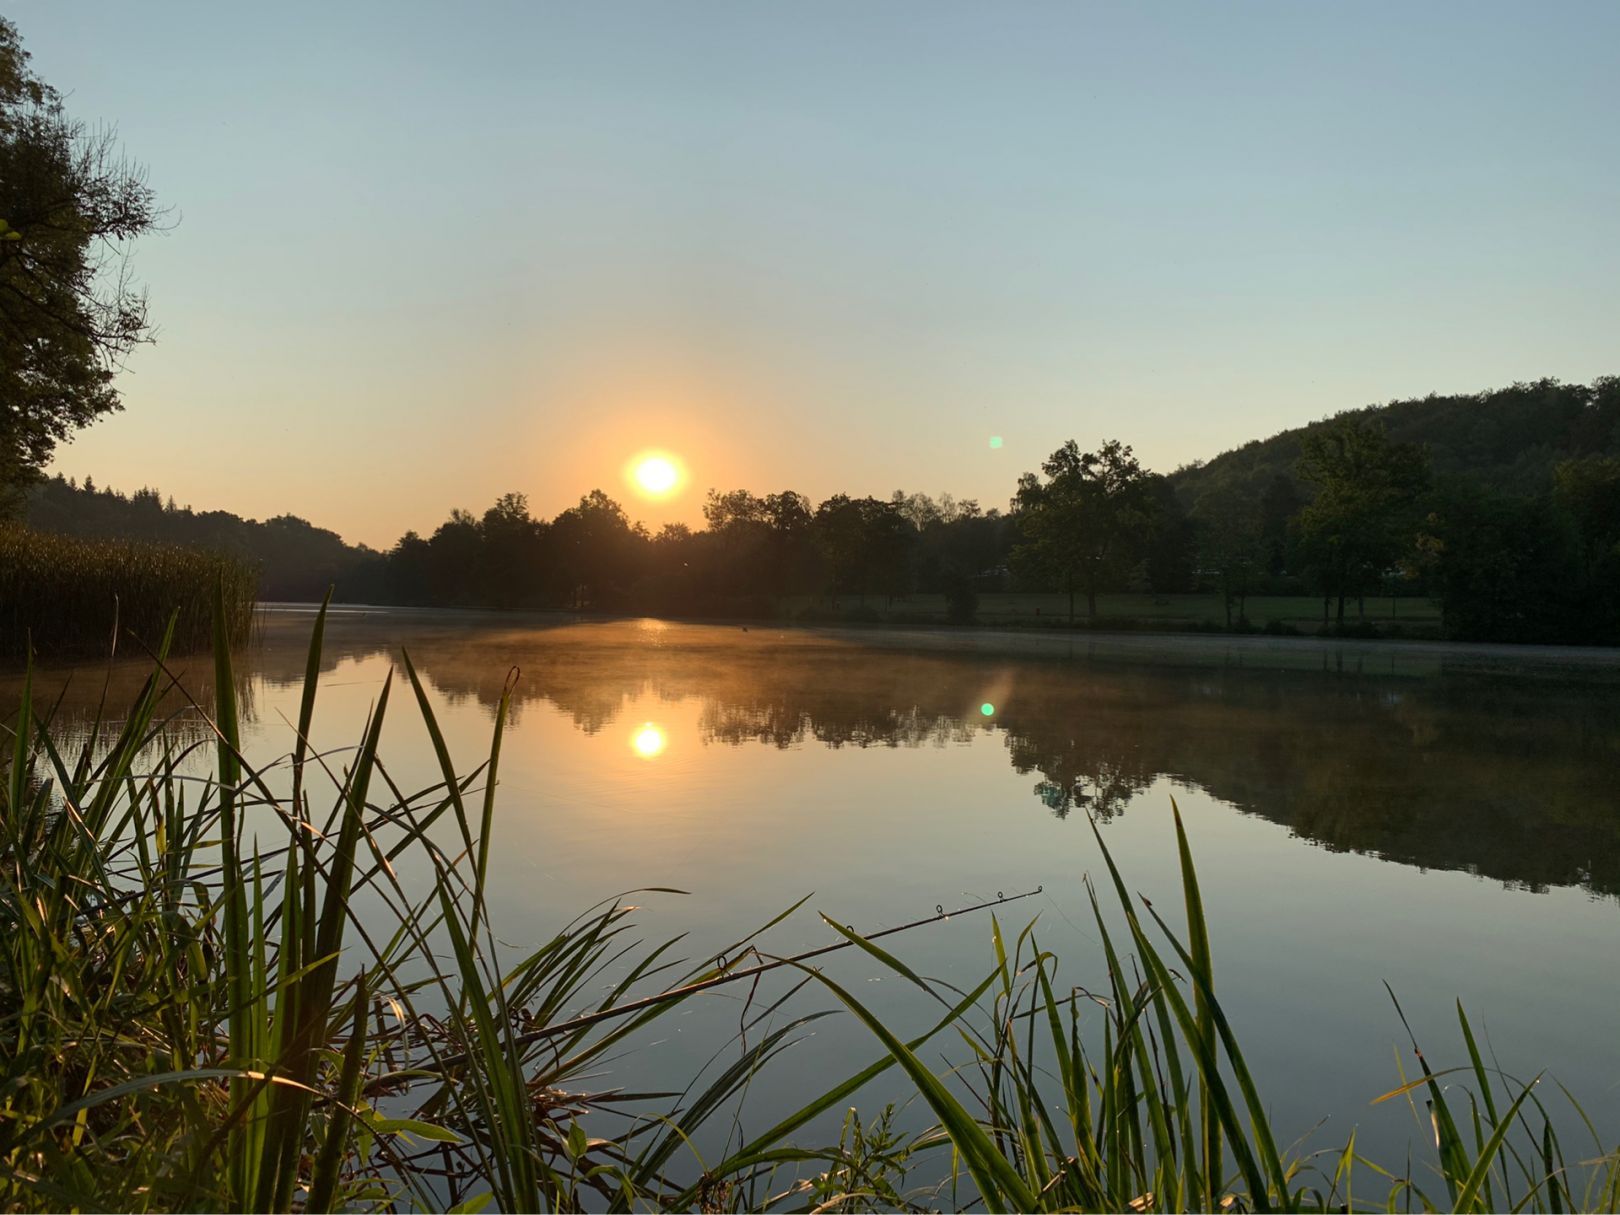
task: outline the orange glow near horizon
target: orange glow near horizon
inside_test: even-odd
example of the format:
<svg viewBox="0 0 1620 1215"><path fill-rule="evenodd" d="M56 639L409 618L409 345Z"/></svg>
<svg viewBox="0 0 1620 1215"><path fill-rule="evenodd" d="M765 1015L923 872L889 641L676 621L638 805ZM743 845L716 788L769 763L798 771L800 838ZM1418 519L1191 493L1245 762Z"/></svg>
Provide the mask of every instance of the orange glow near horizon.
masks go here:
<svg viewBox="0 0 1620 1215"><path fill-rule="evenodd" d="M666 501L676 496L684 486L687 479L685 469L678 457L663 451L643 451L632 458L626 466L625 475L630 487L643 499L654 501Z"/></svg>

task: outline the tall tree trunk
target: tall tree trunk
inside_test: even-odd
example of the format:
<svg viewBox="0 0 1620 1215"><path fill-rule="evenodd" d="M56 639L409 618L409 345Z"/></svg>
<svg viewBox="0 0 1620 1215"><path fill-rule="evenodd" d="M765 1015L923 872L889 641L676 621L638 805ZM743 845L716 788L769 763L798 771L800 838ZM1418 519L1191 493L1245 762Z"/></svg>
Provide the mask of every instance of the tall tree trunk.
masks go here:
<svg viewBox="0 0 1620 1215"><path fill-rule="evenodd" d="M1096 592L1094 588L1087 587L1088 617L1093 621L1097 618L1096 597Z"/></svg>
<svg viewBox="0 0 1620 1215"><path fill-rule="evenodd" d="M1068 623L1072 626L1075 616L1075 598L1076 590L1072 579L1067 583L1068 599Z"/></svg>

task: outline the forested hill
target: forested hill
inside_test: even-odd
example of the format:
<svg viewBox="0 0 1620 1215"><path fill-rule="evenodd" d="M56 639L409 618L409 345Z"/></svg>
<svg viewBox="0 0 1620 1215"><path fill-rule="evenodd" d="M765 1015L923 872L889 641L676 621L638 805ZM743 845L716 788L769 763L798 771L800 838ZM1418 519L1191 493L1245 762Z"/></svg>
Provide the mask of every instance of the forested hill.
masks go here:
<svg viewBox="0 0 1620 1215"><path fill-rule="evenodd" d="M1460 475L1485 481L1499 492L1530 495L1546 492L1552 485L1554 468L1562 461L1592 455L1620 455L1620 376L1604 376L1589 385L1563 384L1551 378L1475 394L1433 395L1354 410L1337 415L1379 422L1392 442L1423 444L1428 450L1434 475L1441 479ZM1334 419L1324 419L1241 447L1169 474L1184 501L1192 502L1219 483L1265 486L1278 474L1297 482L1296 468L1304 435L1329 426Z"/></svg>
<svg viewBox="0 0 1620 1215"><path fill-rule="evenodd" d="M248 560L259 572L259 595L265 600L318 601L330 586L337 586L339 598L350 602L363 601L381 591L384 556L366 547L348 545L337 534L289 514L258 522L226 511L197 511L165 500L157 490L144 488L129 495L97 488L88 477L82 486L58 476L39 481L27 491L24 508L25 523L38 530L81 537L144 540L227 553Z"/></svg>

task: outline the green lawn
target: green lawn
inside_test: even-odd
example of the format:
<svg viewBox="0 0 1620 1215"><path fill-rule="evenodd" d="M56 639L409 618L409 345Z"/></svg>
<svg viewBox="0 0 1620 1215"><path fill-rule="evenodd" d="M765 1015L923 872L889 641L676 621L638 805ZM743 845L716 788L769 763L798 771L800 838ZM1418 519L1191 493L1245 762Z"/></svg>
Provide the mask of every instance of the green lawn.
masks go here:
<svg viewBox="0 0 1620 1215"><path fill-rule="evenodd" d="M1151 621L1170 627L1208 622L1225 625L1225 608L1218 594L1161 595L1127 593L1098 596L1099 621ZM980 595L977 618L980 624L1023 624L1067 621L1068 601L1064 594L987 593ZM837 611L858 618L874 614L887 619L947 619L946 601L942 595L918 594L900 598L841 596ZM1367 598L1363 618L1355 601L1346 603L1346 622L1398 623L1404 626L1439 626L1440 616L1437 604L1425 597ZM1322 599L1311 596L1250 596L1244 608L1250 623L1260 628L1274 620L1311 632L1322 624ZM803 598L790 601L789 612L796 614L812 606L820 614L834 610L831 601ZM1087 608L1083 597L1076 598L1076 621L1084 622Z"/></svg>

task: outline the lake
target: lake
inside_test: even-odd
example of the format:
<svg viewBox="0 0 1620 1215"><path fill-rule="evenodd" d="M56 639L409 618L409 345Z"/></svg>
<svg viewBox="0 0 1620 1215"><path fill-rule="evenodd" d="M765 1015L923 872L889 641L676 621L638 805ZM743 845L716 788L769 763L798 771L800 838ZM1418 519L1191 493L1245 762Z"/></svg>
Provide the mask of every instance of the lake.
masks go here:
<svg viewBox="0 0 1620 1215"><path fill-rule="evenodd" d="M869 932L991 898L1040 890L996 912L1013 931L1039 915L1039 943L1062 957L1065 982L1101 988L1107 979L1083 881L1102 872L1092 817L1131 886L1170 910L1180 906L1171 803L1185 815L1210 921L1217 987L1284 1141L1336 1150L1356 1126L1360 1151L1396 1165L1424 1130L1405 1101L1369 1104L1414 1065L1387 981L1436 1068L1464 1062L1454 1006L1460 999L1505 1071L1526 1078L1543 1069L1572 1088L1612 1143L1620 1126L1620 967L1620 658L1615 652L1223 637L930 630L820 630L343 609L330 621L314 735L320 748L353 744L403 645L411 651L457 764L470 768L487 754L495 704L514 667L517 693L502 754L492 866L491 921L515 957L585 907L620 891L669 886L689 893L636 895L648 940L688 932L688 956L709 954L808 894L807 907L768 933L762 947L783 954L834 940L815 910ZM259 638L240 658L248 751L262 760L289 750L312 611L267 610ZM826 1018L757 1083L743 1116L756 1129L880 1053L850 1016ZM623 1065L636 1088L686 1080L737 1031L743 992L694 1000ZM989 913L976 911L884 942L918 971L967 985L992 967ZM414 789L439 778L406 687L398 686L382 748L392 779ZM904 1030L935 1016L894 976L845 953L829 969ZM84 668L64 695L58 728L82 728L101 690L101 672ZM129 693L145 664L119 661L111 701ZM209 686L207 657L177 661L194 690ZM860 1100L869 1109L901 1090L894 1084ZM796 1006L830 1007L827 996L804 992ZM61 680L47 671L37 682L53 696Z"/></svg>

